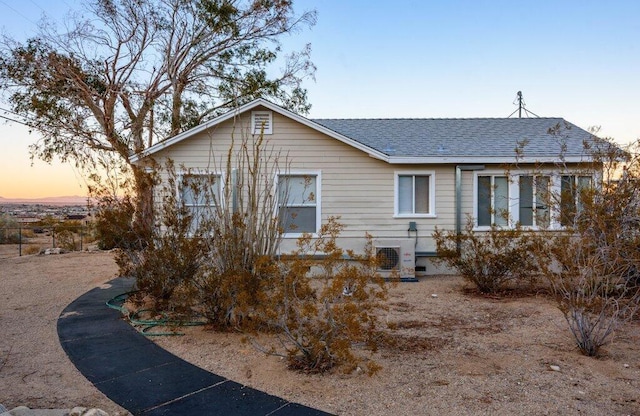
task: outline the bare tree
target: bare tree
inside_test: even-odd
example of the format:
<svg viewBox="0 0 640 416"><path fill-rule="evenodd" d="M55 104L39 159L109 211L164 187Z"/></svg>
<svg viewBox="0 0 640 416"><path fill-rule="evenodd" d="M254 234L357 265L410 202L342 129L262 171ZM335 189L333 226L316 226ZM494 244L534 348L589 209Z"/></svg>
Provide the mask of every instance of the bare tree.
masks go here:
<svg viewBox="0 0 640 416"><path fill-rule="evenodd" d="M228 0L94 0L87 5L86 18L79 14L72 15L64 31L58 31L53 24L44 21L37 35L23 43L4 38L0 60L0 86L7 94L12 111L24 117L32 129L40 133L42 139L32 146L32 154L49 162L54 156L75 162L79 166L91 166L96 152L115 153L127 163L131 154L142 152L157 141L185 130L224 110L260 96L271 98L294 110L307 112L306 92L301 86L302 79L313 74L315 68L309 59L310 47L285 57L281 56L279 38L315 24L316 13L312 11L295 15L292 1ZM129 165L137 197L137 218L143 232L148 232L152 219L152 180L142 167ZM273 77L270 64L282 63L282 70Z"/></svg>

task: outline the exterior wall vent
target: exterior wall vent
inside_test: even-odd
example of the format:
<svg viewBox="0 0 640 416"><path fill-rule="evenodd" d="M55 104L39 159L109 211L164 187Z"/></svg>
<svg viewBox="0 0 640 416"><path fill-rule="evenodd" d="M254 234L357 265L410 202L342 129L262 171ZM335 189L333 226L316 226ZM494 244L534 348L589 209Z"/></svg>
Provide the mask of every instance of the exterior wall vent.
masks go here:
<svg viewBox="0 0 640 416"><path fill-rule="evenodd" d="M272 111L253 111L251 119L251 129L253 134L262 134L268 135L273 134L272 117Z"/></svg>

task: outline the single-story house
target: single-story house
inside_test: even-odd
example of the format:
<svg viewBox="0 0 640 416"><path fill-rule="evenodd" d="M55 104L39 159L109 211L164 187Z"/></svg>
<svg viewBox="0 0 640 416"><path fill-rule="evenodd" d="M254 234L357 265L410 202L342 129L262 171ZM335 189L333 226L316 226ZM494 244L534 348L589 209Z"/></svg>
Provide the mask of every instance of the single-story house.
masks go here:
<svg viewBox="0 0 640 416"><path fill-rule="evenodd" d="M394 119L308 119L263 99L258 99L150 147L143 153L132 156L131 162L143 164L148 156L157 161L169 158L186 169L211 174L211 155L226 155L233 136L241 128L256 136L262 132L271 145L286 152L290 161L286 183L295 187L304 182L304 190L287 202L297 215L289 219L296 223L292 232L285 232L281 247L281 252L290 252L301 232L314 233L329 216L340 216L345 229L340 238L343 248L363 249L365 233L372 234L377 248L389 256L396 252L398 263L403 263L402 275L413 275L414 270L430 273L436 271L429 258L435 255L435 245L431 236L435 228L459 230L465 225L467 217L472 217L478 230L488 229L493 224L509 227L517 223L535 230L539 228L561 229L567 214L548 202L549 196L590 184L595 178L581 170L592 160L587 148L597 139L588 132L560 118ZM563 209L575 208L578 201L565 201ZM576 199L574 191L568 199Z"/></svg>

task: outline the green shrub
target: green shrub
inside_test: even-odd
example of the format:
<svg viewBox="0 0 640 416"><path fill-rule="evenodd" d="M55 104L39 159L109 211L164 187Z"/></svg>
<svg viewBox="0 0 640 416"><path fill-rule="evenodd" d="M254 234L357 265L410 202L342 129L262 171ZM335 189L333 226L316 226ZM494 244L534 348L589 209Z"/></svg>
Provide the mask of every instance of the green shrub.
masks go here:
<svg viewBox="0 0 640 416"><path fill-rule="evenodd" d="M56 246L63 249L67 251L76 251L80 249L80 243L79 238L71 230L67 229L63 229L55 232L55 240Z"/></svg>

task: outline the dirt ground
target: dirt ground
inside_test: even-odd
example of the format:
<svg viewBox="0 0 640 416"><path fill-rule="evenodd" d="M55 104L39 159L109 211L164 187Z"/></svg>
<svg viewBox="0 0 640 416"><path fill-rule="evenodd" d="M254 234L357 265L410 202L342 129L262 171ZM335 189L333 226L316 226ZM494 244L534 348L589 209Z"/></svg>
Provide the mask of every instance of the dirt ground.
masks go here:
<svg viewBox="0 0 640 416"><path fill-rule="evenodd" d="M376 375L334 373L325 375L305 375L286 370L284 360L258 352L239 335L214 333L197 328L187 329L185 336L155 338L159 344L180 357L213 372L286 399L342 415L424 415L454 414L458 415L499 414L541 415L572 414L595 415L640 415L640 321L627 324L619 330L601 359L583 357L575 347L561 313L545 295L503 299L481 297L465 292L462 278L452 276L423 278L419 283L403 283L390 290L389 311L382 320L396 324L401 341L397 347L379 350L372 358L384 368ZM9 407L21 405L37 408L99 407L111 412L121 411L77 372L60 347L55 328L57 316L77 296L115 276L116 268L110 253L73 253L60 255L0 259L0 395L0 402ZM551 365L560 367L560 371L553 371Z"/></svg>
<svg viewBox="0 0 640 416"><path fill-rule="evenodd" d="M60 346L56 328L58 316L67 305L84 293L115 277L118 272L111 253L87 252L45 256L31 255L17 257L17 246L0 245L0 403L9 409L19 406L26 406L33 409L68 409L77 406L100 408L112 414L126 414L124 410L108 399L78 372Z"/></svg>

